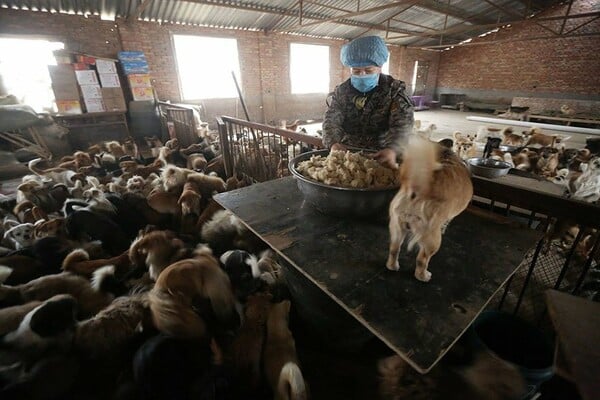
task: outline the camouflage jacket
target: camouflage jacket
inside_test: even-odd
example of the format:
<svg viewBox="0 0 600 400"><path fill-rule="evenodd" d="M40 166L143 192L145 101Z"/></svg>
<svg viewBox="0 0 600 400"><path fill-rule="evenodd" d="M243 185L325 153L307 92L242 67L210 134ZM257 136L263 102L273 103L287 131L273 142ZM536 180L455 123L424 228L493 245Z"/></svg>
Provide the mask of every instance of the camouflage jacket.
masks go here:
<svg viewBox="0 0 600 400"><path fill-rule="evenodd" d="M323 144L328 148L335 143L364 148L373 149L391 148L398 151L402 140L412 132L414 119L412 102L405 92L405 83L388 75L380 74L378 86L370 92L366 94L357 91L351 84L349 79L336 87L333 93L329 95L327 100L328 106L323 125Z"/></svg>

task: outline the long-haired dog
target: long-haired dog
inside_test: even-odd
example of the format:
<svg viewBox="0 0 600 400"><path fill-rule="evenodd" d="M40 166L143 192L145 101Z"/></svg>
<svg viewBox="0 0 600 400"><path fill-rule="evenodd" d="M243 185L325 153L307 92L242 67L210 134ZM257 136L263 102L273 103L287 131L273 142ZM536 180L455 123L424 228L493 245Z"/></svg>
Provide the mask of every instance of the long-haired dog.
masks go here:
<svg viewBox="0 0 600 400"><path fill-rule="evenodd" d="M306 385L302 373L300 369L295 346L295 342L291 332L288 327L288 319L291 304L289 300L284 301L271 305L268 315L267 324L267 337L264 350L264 367L266 376L273 393L275 400L305 400L308 398Z"/></svg>
<svg viewBox="0 0 600 400"><path fill-rule="evenodd" d="M454 141L454 151L458 157L462 159L466 159L470 158L475 157L476 153L476 148L474 145L473 137L470 135L464 135L458 131L453 133Z"/></svg>
<svg viewBox="0 0 600 400"><path fill-rule="evenodd" d="M473 195L473 189L469 172L460 158L436 143L414 137L409 140L399 172L400 176L401 188L392 201L389 210L390 249L386 265L389 270L399 270L398 257L402 244L409 233L412 237L408 245L409 250L417 243L420 249L417 258L415 277L424 282L431 280L431 273L427 270L430 259L440 248L444 227L467 207Z"/></svg>
<svg viewBox="0 0 600 400"><path fill-rule="evenodd" d="M220 260L223 268L230 278L234 292L237 298L243 301L251 294L259 290L262 286L262 281L260 280L261 272L258 265L258 261L257 257L243 250L230 250L221 255Z"/></svg>
<svg viewBox="0 0 600 400"><path fill-rule="evenodd" d="M527 135L527 141L525 145L528 146L553 147L557 144L562 142L566 139L564 137L556 135L547 135L543 133L541 129L537 127L534 127L529 130L524 132L525 135Z"/></svg>
<svg viewBox="0 0 600 400"><path fill-rule="evenodd" d="M55 183L61 183L67 186L72 186L73 184L72 177L77 173L75 171L65 168L50 168L45 170L38 168L38 164L44 160L40 158L32 160L28 163L28 168L35 174L39 176L43 179L49 180Z"/></svg>
<svg viewBox="0 0 600 400"><path fill-rule="evenodd" d="M65 219L62 217L58 217L48 220L42 220L35 224L34 231L34 235L36 239L40 239L46 237L66 237L65 223Z"/></svg>
<svg viewBox="0 0 600 400"><path fill-rule="evenodd" d="M271 295L267 293L258 293L248 297L245 307L245 319L230 347L230 357L235 376L239 379L241 391L257 389L260 384L261 376L261 363L266 331L266 325L270 307Z"/></svg>
<svg viewBox="0 0 600 400"><path fill-rule="evenodd" d="M184 258L189 255L188 251L185 247L183 241L176 237L175 232L155 230L138 236L129 248L129 257L132 263L136 266L142 266L144 265L148 267L149 275L153 280L157 280L162 271L170 265Z"/></svg>
<svg viewBox="0 0 600 400"><path fill-rule="evenodd" d="M206 316L202 317L196 312L196 305L200 302L208 300L210 309L219 324L227 328L236 327L239 323L239 316L236 310L236 303L229 278L225 272L220 268L218 260L212 255L212 251L206 245L201 245L194 251L193 258L183 260L175 263L166 268L159 276L153 289L149 295L152 318L154 326L161 332L177 337L204 340L208 339L210 328L206 322Z"/></svg>

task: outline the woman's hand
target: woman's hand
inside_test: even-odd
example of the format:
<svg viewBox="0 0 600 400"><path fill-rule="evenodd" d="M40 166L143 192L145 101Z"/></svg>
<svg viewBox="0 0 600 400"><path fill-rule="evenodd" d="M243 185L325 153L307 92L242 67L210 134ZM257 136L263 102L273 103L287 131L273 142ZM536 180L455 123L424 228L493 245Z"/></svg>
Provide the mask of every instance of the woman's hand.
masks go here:
<svg viewBox="0 0 600 400"><path fill-rule="evenodd" d="M332 152L334 150L343 151L347 151L347 147L342 144L338 143L334 143L331 147Z"/></svg>
<svg viewBox="0 0 600 400"><path fill-rule="evenodd" d="M397 169L398 165L396 161L397 155L395 151L389 148L385 148L375 153L373 157L382 165L393 169Z"/></svg>

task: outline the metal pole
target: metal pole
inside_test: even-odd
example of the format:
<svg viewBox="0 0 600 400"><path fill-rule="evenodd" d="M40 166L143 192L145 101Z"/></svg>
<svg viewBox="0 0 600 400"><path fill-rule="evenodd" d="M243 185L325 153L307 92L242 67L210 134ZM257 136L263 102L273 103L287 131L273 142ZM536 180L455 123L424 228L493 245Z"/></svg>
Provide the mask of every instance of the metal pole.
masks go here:
<svg viewBox="0 0 600 400"><path fill-rule="evenodd" d="M245 103L236 77L234 71L231 71L232 76L236 87L241 104L247 120L248 121L250 122L249 114Z"/></svg>

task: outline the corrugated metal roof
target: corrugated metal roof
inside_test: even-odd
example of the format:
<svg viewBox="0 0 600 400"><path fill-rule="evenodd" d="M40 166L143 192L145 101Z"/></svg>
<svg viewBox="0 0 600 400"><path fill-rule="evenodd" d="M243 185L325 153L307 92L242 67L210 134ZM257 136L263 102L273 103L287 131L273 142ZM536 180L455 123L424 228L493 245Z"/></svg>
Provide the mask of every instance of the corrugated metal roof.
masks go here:
<svg viewBox="0 0 600 400"><path fill-rule="evenodd" d="M383 0L257 0L250 1L232 0L40 0L0 0L0 7L84 15L99 15L103 18L137 18L148 21L250 30L274 31L316 37L351 39L366 34L380 35L390 44L416 44L420 45L439 44L442 32L444 43L456 43L490 30L489 24L506 23L520 19L529 10L528 14L537 13L561 1L557 0L533 0L531 11L527 7L527 2L515 0L494 0L490 2L475 0L401 0L392 2Z"/></svg>

